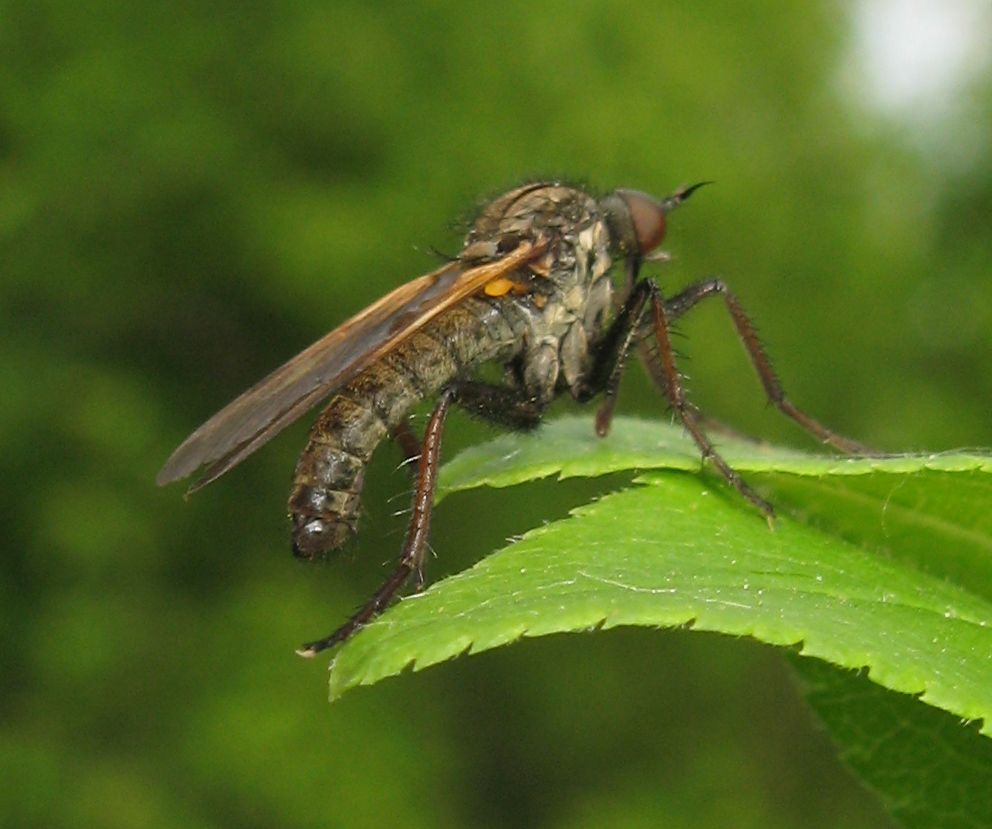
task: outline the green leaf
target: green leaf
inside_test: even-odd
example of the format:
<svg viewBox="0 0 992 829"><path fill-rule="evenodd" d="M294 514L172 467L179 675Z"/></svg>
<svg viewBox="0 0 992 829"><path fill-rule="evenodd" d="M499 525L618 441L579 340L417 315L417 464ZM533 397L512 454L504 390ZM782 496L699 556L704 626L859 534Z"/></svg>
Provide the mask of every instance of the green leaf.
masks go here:
<svg viewBox="0 0 992 829"><path fill-rule="evenodd" d="M986 829L992 825L992 742L948 713L921 704L909 696L890 693L860 674L837 670L818 660L793 658L793 663L808 686L806 698L829 729L842 760L879 796L893 816L912 829Z"/></svg>
<svg viewBox="0 0 992 829"><path fill-rule="evenodd" d="M464 453L444 469L443 484L447 492L483 484L505 486L549 475L597 475L628 470L640 473L629 487L576 510L567 518L528 532L519 541L391 609L340 650L331 667L332 698L355 685L372 683L411 666L418 670L465 652L478 652L528 636L622 625L679 626L754 637L767 643L792 647L845 668L867 669L872 680L892 690L911 693L966 720L983 720L983 733L992 734L992 602L989 595L992 530L984 508L992 491L992 465L986 456L965 453L876 459L824 458L726 440L722 449L727 460L785 509L771 532L762 517L726 486L709 477L676 470L699 470L698 455L676 428L630 420L618 421L607 441L594 438L588 419L569 418L549 425L536 436L502 438ZM805 521L793 517L792 510L803 510Z"/></svg>
<svg viewBox="0 0 992 829"><path fill-rule="evenodd" d="M857 543L905 560L992 600L992 455L978 452L950 452L891 456L883 459L810 454L727 437L717 442L724 457L753 484L762 484L777 506ZM504 487L557 474L561 478L602 475L615 472L657 469L696 471L702 465L697 447L677 427L631 418L617 419L608 440L596 438L587 417L567 417L553 422L534 436L506 435L463 452L443 467L439 496L484 485Z"/></svg>
<svg viewBox="0 0 992 829"><path fill-rule="evenodd" d="M552 421L532 435L506 434L484 444L465 450L444 466L439 487L442 494L486 485L504 487L556 474L562 478L602 475L620 471L664 468L691 471L699 470L701 463L698 449L679 427L651 420L617 417L607 439L595 436L589 416L569 416ZM863 458L835 455L816 455L755 442L713 435L714 440L724 457L739 471L792 473L797 475L860 476L879 471L890 473L913 473L923 470L951 472L968 471L992 472L992 455L979 452L963 452L899 455L883 458ZM986 537L992 529L992 515L985 519ZM986 483L992 492L992 480Z"/></svg>

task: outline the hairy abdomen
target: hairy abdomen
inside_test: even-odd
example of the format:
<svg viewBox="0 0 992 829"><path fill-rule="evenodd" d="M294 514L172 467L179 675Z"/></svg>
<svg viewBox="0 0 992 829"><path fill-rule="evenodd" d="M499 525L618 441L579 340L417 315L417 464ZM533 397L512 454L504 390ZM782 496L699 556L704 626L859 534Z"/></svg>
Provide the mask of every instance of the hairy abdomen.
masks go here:
<svg viewBox="0 0 992 829"><path fill-rule="evenodd" d="M316 559L341 546L356 533L365 467L378 444L403 420L414 405L436 393L455 378L469 375L478 364L492 359L509 360L518 346L523 319L510 301L498 305L491 301L470 299L437 318L342 387L319 416L297 464L289 505L293 528L293 552L301 558Z"/></svg>

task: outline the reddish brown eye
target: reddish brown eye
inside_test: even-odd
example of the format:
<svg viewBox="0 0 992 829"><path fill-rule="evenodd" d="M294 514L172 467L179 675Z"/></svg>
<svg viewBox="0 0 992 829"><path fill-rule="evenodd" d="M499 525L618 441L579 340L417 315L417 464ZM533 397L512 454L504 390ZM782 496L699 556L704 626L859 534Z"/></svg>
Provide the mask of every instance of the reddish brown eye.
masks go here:
<svg viewBox="0 0 992 829"><path fill-rule="evenodd" d="M621 197L628 209L640 255L646 254L662 243L666 229L665 206L657 200L643 192L632 190L618 190L617 194Z"/></svg>

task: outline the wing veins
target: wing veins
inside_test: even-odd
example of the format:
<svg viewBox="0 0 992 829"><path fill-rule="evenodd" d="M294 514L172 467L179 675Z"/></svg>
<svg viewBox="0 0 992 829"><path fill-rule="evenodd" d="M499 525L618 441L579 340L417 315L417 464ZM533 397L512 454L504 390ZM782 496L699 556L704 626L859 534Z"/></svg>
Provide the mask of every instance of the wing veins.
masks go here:
<svg viewBox="0 0 992 829"><path fill-rule="evenodd" d="M204 465L208 468L190 488L190 493L206 485L235 466L389 350L457 302L481 289L486 283L513 270L540 255L548 248L545 240L522 243L502 259L469 268L457 260L395 289L296 355L228 404L193 432L170 456L155 479L160 486L186 477Z"/></svg>

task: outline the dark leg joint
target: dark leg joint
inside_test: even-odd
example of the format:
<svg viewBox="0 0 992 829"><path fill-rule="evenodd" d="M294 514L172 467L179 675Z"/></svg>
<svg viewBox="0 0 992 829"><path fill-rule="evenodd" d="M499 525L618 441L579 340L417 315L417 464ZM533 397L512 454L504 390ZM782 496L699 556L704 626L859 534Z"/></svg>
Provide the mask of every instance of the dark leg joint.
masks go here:
<svg viewBox="0 0 992 829"><path fill-rule="evenodd" d="M493 424L517 431L530 431L540 424L547 403L533 397L522 388L474 381L460 381L452 385L453 401L470 414Z"/></svg>

